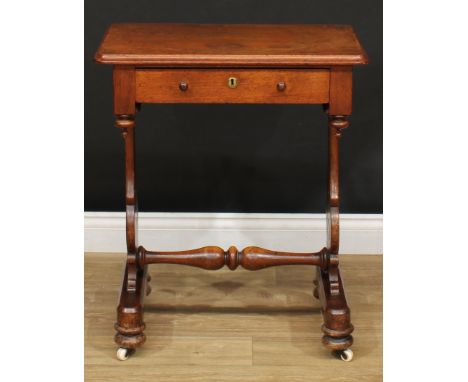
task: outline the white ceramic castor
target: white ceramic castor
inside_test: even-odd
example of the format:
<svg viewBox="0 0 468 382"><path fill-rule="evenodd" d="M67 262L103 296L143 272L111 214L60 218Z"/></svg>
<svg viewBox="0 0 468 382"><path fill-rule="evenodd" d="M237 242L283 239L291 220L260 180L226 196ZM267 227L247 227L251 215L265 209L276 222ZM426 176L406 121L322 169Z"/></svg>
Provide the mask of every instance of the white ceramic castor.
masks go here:
<svg viewBox="0 0 468 382"><path fill-rule="evenodd" d="M123 348L118 348L116 355L117 355L117 359L121 361L124 361L128 359L130 353L129 349Z"/></svg>
<svg viewBox="0 0 468 382"><path fill-rule="evenodd" d="M353 358L353 351L350 349L346 349L342 351L341 350L339 354L341 359L346 362L350 362Z"/></svg>

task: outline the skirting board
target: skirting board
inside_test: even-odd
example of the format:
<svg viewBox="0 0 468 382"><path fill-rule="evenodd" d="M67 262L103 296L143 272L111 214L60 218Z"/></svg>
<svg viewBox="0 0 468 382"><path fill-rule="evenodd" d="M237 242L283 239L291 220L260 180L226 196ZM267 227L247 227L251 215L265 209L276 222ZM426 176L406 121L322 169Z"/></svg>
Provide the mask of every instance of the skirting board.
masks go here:
<svg viewBox="0 0 468 382"><path fill-rule="evenodd" d="M326 220L324 214L277 214L213 213L158 213L140 212L138 216L138 243L149 250L180 250L196 248L208 245L216 245L225 249L234 244L239 250L251 244L269 249L301 252L306 251L317 251L326 245ZM383 254L383 216L379 214L341 214L340 219L340 254ZM84 212L84 247L86 252L126 252L125 237L125 214L118 212Z"/></svg>

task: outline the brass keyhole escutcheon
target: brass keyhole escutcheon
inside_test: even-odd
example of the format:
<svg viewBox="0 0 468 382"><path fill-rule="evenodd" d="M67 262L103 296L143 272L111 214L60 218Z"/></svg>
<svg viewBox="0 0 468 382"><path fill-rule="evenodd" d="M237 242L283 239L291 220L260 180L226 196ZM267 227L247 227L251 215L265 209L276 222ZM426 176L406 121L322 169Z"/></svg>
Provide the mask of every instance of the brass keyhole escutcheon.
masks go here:
<svg viewBox="0 0 468 382"><path fill-rule="evenodd" d="M238 81L236 77L229 77L228 82L229 89L230 88L236 88L238 83Z"/></svg>

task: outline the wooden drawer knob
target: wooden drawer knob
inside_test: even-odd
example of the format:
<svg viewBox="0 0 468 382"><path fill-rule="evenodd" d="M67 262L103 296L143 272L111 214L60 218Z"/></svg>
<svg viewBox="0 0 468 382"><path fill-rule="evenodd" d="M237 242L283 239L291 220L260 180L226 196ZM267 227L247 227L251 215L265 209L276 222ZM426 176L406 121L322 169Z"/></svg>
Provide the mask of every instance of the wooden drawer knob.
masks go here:
<svg viewBox="0 0 468 382"><path fill-rule="evenodd" d="M284 91L286 87L286 86L285 82L279 82L277 85L278 92L279 91Z"/></svg>
<svg viewBox="0 0 468 382"><path fill-rule="evenodd" d="M179 89L182 91L186 91L188 89L188 85L185 81L181 81L179 84Z"/></svg>

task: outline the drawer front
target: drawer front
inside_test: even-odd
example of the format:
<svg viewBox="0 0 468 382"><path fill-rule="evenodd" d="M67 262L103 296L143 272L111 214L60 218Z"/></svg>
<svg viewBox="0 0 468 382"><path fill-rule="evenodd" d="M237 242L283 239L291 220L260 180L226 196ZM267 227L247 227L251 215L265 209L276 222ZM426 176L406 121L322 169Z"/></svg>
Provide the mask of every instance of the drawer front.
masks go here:
<svg viewBox="0 0 468 382"><path fill-rule="evenodd" d="M262 70L196 69L136 69L136 101L140 103L258 103L285 104L289 103L298 104L328 103L329 97L329 71L325 69L319 69L303 70L299 69L281 70L266 69Z"/></svg>

